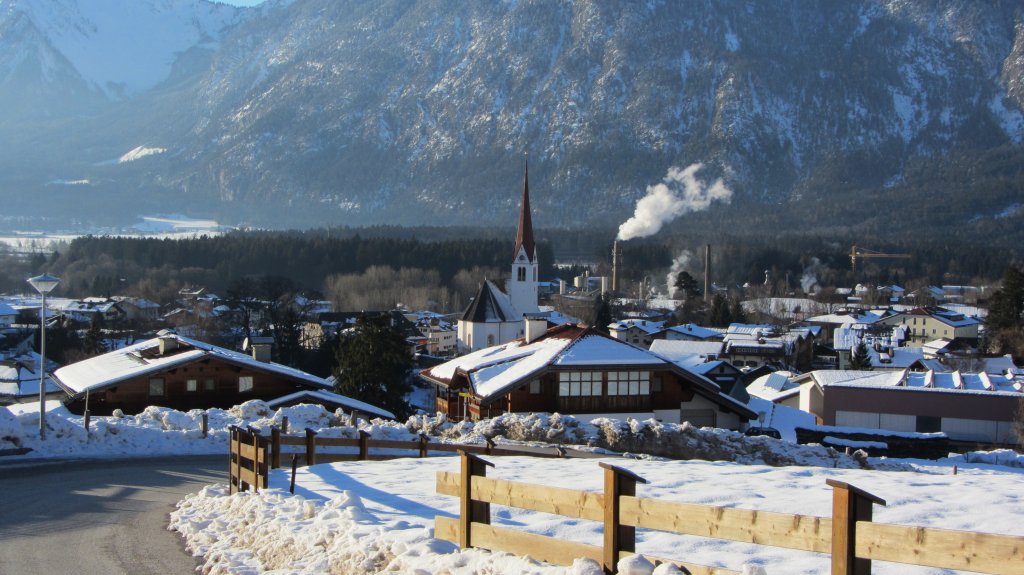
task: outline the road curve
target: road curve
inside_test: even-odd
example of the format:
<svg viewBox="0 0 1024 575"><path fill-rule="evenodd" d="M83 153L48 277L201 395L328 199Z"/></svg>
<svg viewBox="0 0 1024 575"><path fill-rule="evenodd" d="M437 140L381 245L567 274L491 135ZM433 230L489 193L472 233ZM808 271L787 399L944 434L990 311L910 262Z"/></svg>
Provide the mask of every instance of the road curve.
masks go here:
<svg viewBox="0 0 1024 575"><path fill-rule="evenodd" d="M209 484L226 484L227 455L88 461L67 461L22 465L0 461L0 574L9 575L118 575L188 575L194 572L198 562L186 552L180 535L167 530L168 515L185 495Z"/></svg>

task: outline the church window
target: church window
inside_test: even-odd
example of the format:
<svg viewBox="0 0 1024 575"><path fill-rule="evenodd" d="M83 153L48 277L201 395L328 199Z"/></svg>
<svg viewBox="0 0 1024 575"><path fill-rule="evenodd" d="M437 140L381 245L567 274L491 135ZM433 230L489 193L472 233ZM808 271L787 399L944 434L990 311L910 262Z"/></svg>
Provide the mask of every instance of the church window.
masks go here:
<svg viewBox="0 0 1024 575"><path fill-rule="evenodd" d="M526 268L521 266L517 268L517 273L518 281L525 281L526 279Z"/></svg>
<svg viewBox="0 0 1024 575"><path fill-rule="evenodd" d="M494 345L494 335L488 335L487 338L487 347L490 347Z"/></svg>
<svg viewBox="0 0 1024 575"><path fill-rule="evenodd" d="M536 282L537 280L537 268L534 268L533 271L533 281Z"/></svg>

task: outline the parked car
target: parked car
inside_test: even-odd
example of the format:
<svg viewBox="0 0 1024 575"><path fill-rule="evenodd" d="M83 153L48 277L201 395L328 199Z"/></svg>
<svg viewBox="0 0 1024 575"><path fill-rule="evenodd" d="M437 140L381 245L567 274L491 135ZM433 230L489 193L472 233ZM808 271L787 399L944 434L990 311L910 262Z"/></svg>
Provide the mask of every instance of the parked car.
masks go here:
<svg viewBox="0 0 1024 575"><path fill-rule="evenodd" d="M770 427L750 427L744 433L747 437L766 436L778 439L782 439L781 433L777 429Z"/></svg>

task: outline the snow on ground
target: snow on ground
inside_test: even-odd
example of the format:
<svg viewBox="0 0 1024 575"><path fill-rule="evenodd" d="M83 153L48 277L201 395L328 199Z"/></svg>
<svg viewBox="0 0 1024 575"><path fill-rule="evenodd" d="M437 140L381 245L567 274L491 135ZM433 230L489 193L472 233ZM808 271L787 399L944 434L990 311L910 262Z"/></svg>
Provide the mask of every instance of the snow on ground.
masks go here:
<svg viewBox="0 0 1024 575"><path fill-rule="evenodd" d="M171 529L181 532L191 553L204 557L203 573L543 573L589 573L582 564L567 568L548 566L500 553L461 551L453 544L431 538L434 515L458 516L458 499L435 494L435 472L459 470L456 457L324 464L298 470L295 496L288 495L289 471L273 471L269 490L227 497L223 488L209 488L182 501L171 517ZM1024 493L1020 492L1021 470L1015 473L989 465L962 463L958 474L953 476L950 462L919 464L916 473L797 467L773 467L697 461L651 461L611 458L606 461L633 471L651 483L639 486L637 495L675 501L820 516L830 516L832 494L826 478L843 480L885 499L889 505L874 508L878 522L1023 535ZM638 552L738 570L761 566L767 573L808 574L828 572L828 558L824 555L642 530L638 534ZM490 457L497 466L487 472L491 477L593 491L602 490L602 471L595 460L558 460L523 457ZM492 522L496 525L597 545L601 540L601 527L598 523L492 505ZM949 571L875 562L874 574L937 574Z"/></svg>

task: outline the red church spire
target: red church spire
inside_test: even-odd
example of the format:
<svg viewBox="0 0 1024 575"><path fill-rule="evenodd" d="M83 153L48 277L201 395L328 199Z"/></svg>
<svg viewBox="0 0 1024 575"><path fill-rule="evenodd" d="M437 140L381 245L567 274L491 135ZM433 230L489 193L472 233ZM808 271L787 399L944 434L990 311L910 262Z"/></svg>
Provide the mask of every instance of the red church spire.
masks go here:
<svg viewBox="0 0 1024 575"><path fill-rule="evenodd" d="M518 257L521 248L525 250L526 256L531 263L536 263L536 249L533 231L530 205L529 200L528 177L528 162L527 162L524 175L524 184L516 241L513 258L513 262Z"/></svg>

